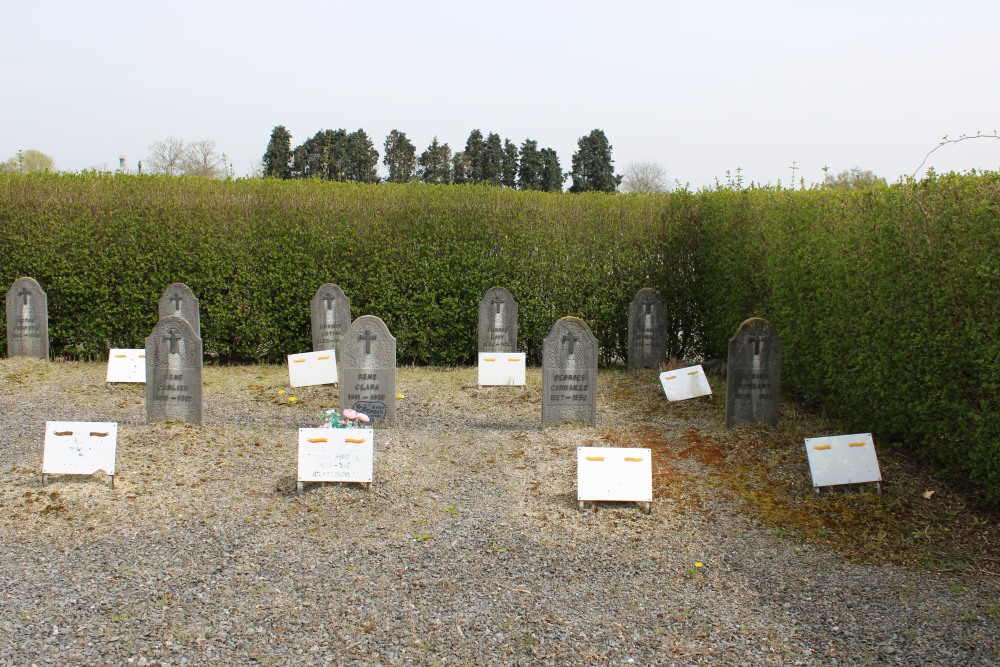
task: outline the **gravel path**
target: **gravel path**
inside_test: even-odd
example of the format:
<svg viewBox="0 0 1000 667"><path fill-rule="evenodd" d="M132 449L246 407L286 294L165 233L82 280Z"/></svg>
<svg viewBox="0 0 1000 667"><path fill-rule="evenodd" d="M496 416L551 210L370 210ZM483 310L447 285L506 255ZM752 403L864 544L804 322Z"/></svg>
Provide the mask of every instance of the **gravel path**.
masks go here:
<svg viewBox="0 0 1000 667"><path fill-rule="evenodd" d="M397 428L376 432L376 480L370 493L357 485L309 485L303 498L295 495L297 427L316 425L318 410L336 405L335 387L295 390L296 403L287 403L287 371L280 366L205 369L205 425L146 424L142 385L106 385L104 364L5 360L0 360L0 569L4 602L0 609L1 665L1000 665L1000 586L993 580L959 586L946 577L894 567L850 564L832 553L772 534L742 514L706 481L711 471L689 457L669 462L683 477L656 498L650 517L628 504L604 505L595 513L579 513L575 503L575 447L624 440L633 428L655 429L669 444L688 428L719 429L718 407L698 411L665 402L652 372L601 372L598 429L578 425L540 430L540 371L529 368L528 388L475 388L475 369L400 368ZM117 487L109 490L104 477L57 477L44 489L39 485L45 420L118 421L119 426Z"/></svg>

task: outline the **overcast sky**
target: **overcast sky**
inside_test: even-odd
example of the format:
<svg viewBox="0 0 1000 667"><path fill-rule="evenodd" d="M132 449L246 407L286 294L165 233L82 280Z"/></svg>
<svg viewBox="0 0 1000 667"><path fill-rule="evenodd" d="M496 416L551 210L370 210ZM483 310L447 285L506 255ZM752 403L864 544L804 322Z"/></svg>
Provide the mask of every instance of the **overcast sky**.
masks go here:
<svg viewBox="0 0 1000 667"><path fill-rule="evenodd" d="M211 139L228 155L237 175L249 174L258 166L274 125L286 125L294 147L322 129L365 129L381 154L389 130L401 129L422 152L435 136L460 151L472 129L498 133L520 145L528 137L556 150L567 172L579 138L599 127L609 136L618 173L635 161L657 161L676 180L698 189L741 169L745 181L789 185L793 163L807 183L822 181L824 164L835 173L858 165L892 181L913 173L942 138L1000 130L1000 1L887 0L682 2L506 0L499 2L417 0L370 2L173 0L169 2L42 0L35 2L4 2L0 70L0 162L24 148L51 154L58 169L116 168L121 155L133 171L152 143L173 136L188 141ZM941 148L927 162L939 171L1000 168L1000 139L970 140Z"/></svg>

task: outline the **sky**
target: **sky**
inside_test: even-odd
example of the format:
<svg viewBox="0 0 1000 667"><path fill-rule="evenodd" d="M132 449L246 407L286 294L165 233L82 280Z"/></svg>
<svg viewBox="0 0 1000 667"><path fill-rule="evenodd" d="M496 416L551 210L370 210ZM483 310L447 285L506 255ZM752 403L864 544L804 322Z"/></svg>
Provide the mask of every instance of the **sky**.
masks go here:
<svg viewBox="0 0 1000 667"><path fill-rule="evenodd" d="M993 136L938 146L942 140L1000 130L1000 59L996 48L1000 6L996 0L728 1L547 0L490 2L419 0L370 2L221 0L123 1L44 0L30 3L4 0L0 68L0 161L31 148L53 156L57 170L116 169L123 155L130 171L150 153L149 145L173 136L188 142L209 139L225 152L237 177L256 172L274 126L285 125L295 147L322 129L364 129L382 155L386 135L394 128L406 133L420 153L435 137L460 151L473 128L520 143L529 138L556 150L566 172L580 137L601 128L611 142L616 172L635 162L656 162L676 182L696 190L741 176L744 183L795 185L822 182L824 166L833 174L858 166L892 181L934 168L939 172L1000 169L1000 139Z"/></svg>

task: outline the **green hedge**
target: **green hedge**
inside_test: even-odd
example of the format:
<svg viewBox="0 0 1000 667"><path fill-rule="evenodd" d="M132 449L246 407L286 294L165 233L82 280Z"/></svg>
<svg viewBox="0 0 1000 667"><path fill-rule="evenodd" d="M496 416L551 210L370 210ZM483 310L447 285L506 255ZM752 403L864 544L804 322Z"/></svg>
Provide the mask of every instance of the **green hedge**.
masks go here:
<svg viewBox="0 0 1000 667"><path fill-rule="evenodd" d="M477 302L492 285L509 288L520 305L519 343L534 364L540 360L542 340L558 317L573 315L586 320L600 341L603 365L625 358L628 302L641 287L656 287L665 298L670 317L669 355L725 357L727 340L746 317L768 317L784 340L784 386L842 421L844 428L874 431L880 442L896 440L981 485L992 502L1000 504L1000 317L1000 177L992 175L941 177L866 191L754 189L621 196L524 192L482 186L366 185L305 181L250 180L229 182L130 176L0 175L0 285L24 275L35 277L49 295L51 347L54 355L104 357L109 347L139 347L156 321L156 301L169 282L186 282L200 299L206 353L224 361L282 361L287 354L311 348L308 301L323 282L337 283L352 300L352 313L379 315L395 335L401 363L466 364L476 358Z"/></svg>

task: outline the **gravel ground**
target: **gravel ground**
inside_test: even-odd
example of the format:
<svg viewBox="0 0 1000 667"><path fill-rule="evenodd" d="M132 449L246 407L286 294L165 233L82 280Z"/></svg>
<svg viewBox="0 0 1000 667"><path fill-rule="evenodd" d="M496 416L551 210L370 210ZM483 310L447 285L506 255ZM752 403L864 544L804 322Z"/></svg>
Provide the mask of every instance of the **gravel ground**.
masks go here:
<svg viewBox="0 0 1000 667"><path fill-rule="evenodd" d="M0 609L1 665L1000 665L1000 586L994 578L958 586L948 577L891 566L853 564L814 546L779 537L760 526L708 482L712 471L690 457L671 460L649 517L632 504L603 504L597 512L579 513L575 501L575 447L627 442L634 429L655 429L669 448L686 429L721 430L718 404L707 410L666 403L652 371L601 372L598 428L576 425L540 430L540 370L529 368L527 388L476 388L475 369L400 368L397 427L376 433L375 481L370 492L358 485L309 485L303 497L295 495L297 427L317 425L319 409L336 406L336 387L297 389L290 405L286 368L261 366L205 368L205 425L146 424L142 385L106 385L104 364L0 359L0 570L4 600ZM44 490L39 484L45 420L119 421L116 486L111 491L104 477L55 477Z"/></svg>

